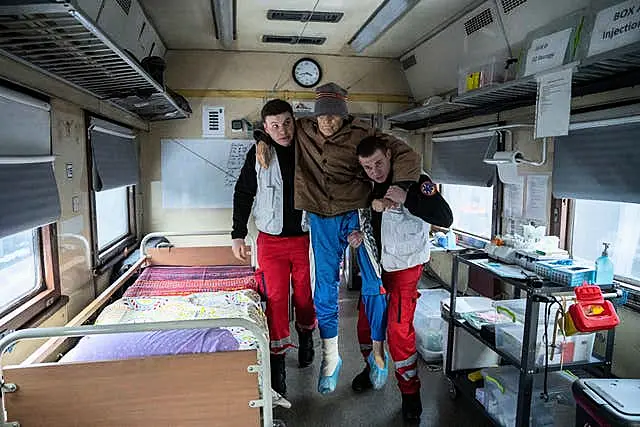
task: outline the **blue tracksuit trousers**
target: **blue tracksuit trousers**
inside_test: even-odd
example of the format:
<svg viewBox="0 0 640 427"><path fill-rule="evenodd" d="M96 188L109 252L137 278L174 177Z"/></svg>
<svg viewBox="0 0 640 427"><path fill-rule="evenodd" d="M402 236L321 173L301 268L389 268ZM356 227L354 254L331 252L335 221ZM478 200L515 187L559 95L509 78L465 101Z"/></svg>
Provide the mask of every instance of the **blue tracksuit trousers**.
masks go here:
<svg viewBox="0 0 640 427"><path fill-rule="evenodd" d="M347 238L351 232L361 230L358 211L352 211L338 216L325 217L310 213L309 217L312 247L315 265L315 290L314 299L320 335L324 339L336 337L338 333L338 291L340 280L340 265L343 255L348 244ZM364 243L357 249L357 258L362 278L362 298L367 318L371 327L371 339L377 341L384 341L386 333L386 298L381 279L374 265L377 261L372 256Z"/></svg>

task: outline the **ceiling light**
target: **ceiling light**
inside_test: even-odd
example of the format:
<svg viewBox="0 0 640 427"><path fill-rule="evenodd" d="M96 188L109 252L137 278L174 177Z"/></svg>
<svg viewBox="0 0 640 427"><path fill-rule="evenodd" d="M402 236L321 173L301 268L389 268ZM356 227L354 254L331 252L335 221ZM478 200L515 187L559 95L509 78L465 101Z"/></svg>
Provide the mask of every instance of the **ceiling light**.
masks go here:
<svg viewBox="0 0 640 427"><path fill-rule="evenodd" d="M235 0L212 0L211 2L216 36L224 48L229 49L236 38L236 28L235 24L236 13Z"/></svg>
<svg viewBox="0 0 640 427"><path fill-rule="evenodd" d="M415 6L419 0L385 0L383 3L370 17L351 40L349 44L358 54L372 44L386 31L405 14Z"/></svg>

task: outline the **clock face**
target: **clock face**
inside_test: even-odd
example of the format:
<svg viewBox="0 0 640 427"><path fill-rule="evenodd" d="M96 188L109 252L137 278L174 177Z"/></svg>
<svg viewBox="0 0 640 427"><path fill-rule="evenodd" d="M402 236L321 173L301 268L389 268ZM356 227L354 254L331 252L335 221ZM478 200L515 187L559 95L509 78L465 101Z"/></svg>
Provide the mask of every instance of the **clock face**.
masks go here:
<svg viewBox="0 0 640 427"><path fill-rule="evenodd" d="M308 58L302 58L295 63L292 73L294 79L300 86L308 88L317 85L321 78L322 73L319 64L315 60Z"/></svg>

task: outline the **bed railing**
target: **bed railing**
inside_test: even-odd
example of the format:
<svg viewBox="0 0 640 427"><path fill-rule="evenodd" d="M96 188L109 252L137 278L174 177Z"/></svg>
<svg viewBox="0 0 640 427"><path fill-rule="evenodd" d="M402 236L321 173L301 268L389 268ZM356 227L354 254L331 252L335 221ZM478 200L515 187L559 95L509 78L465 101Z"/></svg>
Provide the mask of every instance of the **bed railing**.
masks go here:
<svg viewBox="0 0 640 427"><path fill-rule="evenodd" d="M0 399L0 427L20 427L19 420L9 422L4 398L6 393L13 393L19 390L20 384L8 383L4 382L2 359L4 352L17 342L21 340L60 337L79 337L93 335L189 329L204 329L224 327L240 327L249 330L255 337L258 343L259 361L257 365L247 366L248 371L259 374L262 394L260 399L247 402L251 408L262 408L263 420L263 426L273 426L269 340L264 331L259 328L255 323L241 318L226 318L224 319L210 319L144 323L63 327L38 328L19 330L9 334L0 340L0 388L2 395Z"/></svg>
<svg viewBox="0 0 640 427"><path fill-rule="evenodd" d="M160 237L178 237L201 236L231 236L231 230L217 230L215 231L199 231L177 232L152 232L145 235L140 244L140 251L141 257L148 257L146 245L150 239ZM251 247L251 265L255 267L257 264L257 258L256 241L255 236L247 235L246 239L248 239Z"/></svg>

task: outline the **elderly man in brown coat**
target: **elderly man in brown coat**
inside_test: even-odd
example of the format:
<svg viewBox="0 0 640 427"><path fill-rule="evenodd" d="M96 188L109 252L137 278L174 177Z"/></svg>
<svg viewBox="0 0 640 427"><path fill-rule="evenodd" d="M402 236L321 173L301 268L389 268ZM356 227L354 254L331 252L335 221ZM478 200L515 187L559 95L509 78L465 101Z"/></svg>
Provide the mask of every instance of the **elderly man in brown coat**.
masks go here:
<svg viewBox="0 0 640 427"><path fill-rule="evenodd" d="M402 141L381 132L348 114L346 100L348 93L334 82L316 88L315 117L297 119L295 136L296 162L294 191L295 207L308 213L315 270L315 289L314 300L323 348L323 357L317 391L323 394L335 391L342 363L338 350L338 295L340 263L352 231L364 231L364 243L358 249L358 262L362 278L362 300L371 329L374 362L370 372L370 379L375 388L380 388L387 382L389 358L383 347L386 331L386 301L376 249L370 229L368 202L371 186L362 173L355 150L362 139L374 135L385 141L393 157L393 175L397 186L406 187L418 179L421 171L420 156ZM268 165L267 141L258 142L257 159Z"/></svg>

